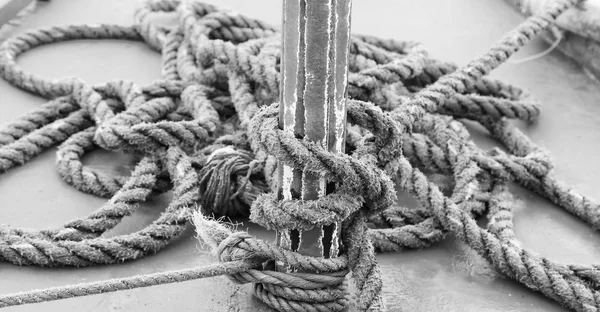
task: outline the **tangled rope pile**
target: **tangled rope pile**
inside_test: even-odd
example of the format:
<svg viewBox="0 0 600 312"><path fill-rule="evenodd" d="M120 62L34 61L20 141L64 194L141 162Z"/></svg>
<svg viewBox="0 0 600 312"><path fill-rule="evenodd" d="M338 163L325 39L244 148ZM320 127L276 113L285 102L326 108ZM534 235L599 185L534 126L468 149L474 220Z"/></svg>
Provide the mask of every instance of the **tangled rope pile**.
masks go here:
<svg viewBox="0 0 600 312"><path fill-rule="evenodd" d="M484 77L579 0L561 0L542 14L530 18L483 55L462 68L430 58L419 44L354 35L350 46L347 154L335 155L312 143L289 135L278 128L280 41L276 29L262 22L195 1L150 0L136 11L134 27L112 25L55 27L26 32L4 42L0 48L0 75L14 86L50 99L48 103L0 129L0 171L5 171L23 164L58 143L57 166L61 179L81 191L111 199L91 215L68 222L63 227L41 231L0 227L0 260L20 265L53 266L86 266L134 260L159 251L181 235L192 216L200 237L214 248L223 264L199 270L24 293L0 297L0 307L225 274L238 283L254 283L255 296L279 311L341 311L353 301L359 310L380 310L382 282L374 253L426 248L452 232L506 275L575 311L600 311L600 273L595 265L562 265L522 248L513 231L509 182L515 182L545 197L595 227L600 227L598 204L555 179L549 156L509 122L509 118L533 122L540 116L538 104L518 88ZM21 54L40 45L76 39L119 39L143 41L162 54L162 79L143 87L122 79L92 86L77 78L48 80L23 71L14 60ZM343 221L343 254L338 258L325 259L300 255L240 232L234 233L209 215L243 215L268 229L305 229ZM278 201L274 173L277 162L324 173L335 185L335 192L315 201ZM173 200L157 221L137 232L110 238L102 237L148 197L173 190ZM130 176L113 176L81 164L83 155L99 148L134 154L140 159ZM507 150L482 151L469 138L469 133L459 119L470 119L483 125ZM420 205L416 209L396 205L396 188L412 194ZM157 12L177 14L178 26L162 26L152 20ZM346 273L351 272L357 291L354 301L348 298ZM274 260L282 262L299 272L279 272L273 269ZM440 175L453 182L436 185L431 175ZM488 218L484 229L475 222L478 217Z"/></svg>

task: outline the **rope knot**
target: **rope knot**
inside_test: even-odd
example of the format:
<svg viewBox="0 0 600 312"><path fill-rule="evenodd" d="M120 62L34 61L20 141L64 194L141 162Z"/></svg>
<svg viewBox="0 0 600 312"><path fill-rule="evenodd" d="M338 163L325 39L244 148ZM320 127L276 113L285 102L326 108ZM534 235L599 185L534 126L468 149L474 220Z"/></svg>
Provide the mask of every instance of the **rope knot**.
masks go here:
<svg viewBox="0 0 600 312"><path fill-rule="evenodd" d="M359 210L364 202L363 197L344 194L339 194L335 193L313 200L300 200L296 199L288 200L279 200L274 193L269 193L258 196L251 209L250 220L270 230L274 230L295 229L307 231L318 227L338 223L347 219L350 215Z"/></svg>
<svg viewBox="0 0 600 312"><path fill-rule="evenodd" d="M250 204L256 199L257 195L265 192L268 188L267 184L261 179L259 175L261 167L259 161L255 160L251 152L227 145L227 146L216 149L206 158L199 173L199 185L201 194L203 194L202 201L202 207L206 213L213 213L218 215L235 216L248 216L250 213Z"/></svg>
<svg viewBox="0 0 600 312"><path fill-rule="evenodd" d="M277 252L274 247L252 238L247 232L237 232L229 235L218 247L219 260L224 261L232 261L239 260L256 261L258 269L252 269L244 272L228 275L229 279L238 284L254 283L254 295L269 306L279 311L342 311L349 305L347 293L348 284L346 278L348 269L340 269L327 272L306 273L302 271L302 267L291 272L282 272L275 269L275 263L285 261L285 265L293 263L299 265L294 259L287 259Z"/></svg>
<svg viewBox="0 0 600 312"><path fill-rule="evenodd" d="M253 118L249 132L254 148L276 156L278 160L297 169L321 172L327 179L335 184L335 192L312 201L300 201L296 200L277 202L277 197L271 193L258 198L252 209L251 220L269 228L281 229L285 228L308 229L336 222L343 221L342 239L347 253L348 267L353 273L353 277L358 286L359 294L358 306L362 310L367 310L378 306L382 287L381 275L367 231L367 218L390 207L396 198L393 184L389 177L379 166L393 160L400 160L398 152L384 151L388 144L392 146L400 146L400 140L396 137L403 129L379 110L370 110L364 105L357 104L348 107L356 111L348 115L374 134L386 133L384 137L375 138L372 143L364 144L364 151L374 149L369 153L358 152L348 155L331 153L318 144L298 138L286 131L280 130L278 126L278 103L262 108ZM370 122L376 119L385 120L388 122ZM270 297L264 296L263 301L268 301ZM262 288L256 287L257 294Z"/></svg>
<svg viewBox="0 0 600 312"><path fill-rule="evenodd" d="M226 262L238 260L249 260L253 256L251 251L240 248L237 246L242 242L247 239L251 239L253 237L245 232L236 232L227 236L227 238L220 243L216 251L218 259L223 262Z"/></svg>
<svg viewBox="0 0 600 312"><path fill-rule="evenodd" d="M282 248L255 238L244 232L233 232L219 221L208 218L196 211L193 221L200 238L216 252L220 261L225 262L242 260L254 262L256 268L244 272L227 275L231 280L238 284L254 283L254 291L256 296L271 307L279 311L341 311L348 306L346 274L348 274L347 258L321 258L302 255ZM288 268L287 272L276 271L274 266L276 262Z"/></svg>

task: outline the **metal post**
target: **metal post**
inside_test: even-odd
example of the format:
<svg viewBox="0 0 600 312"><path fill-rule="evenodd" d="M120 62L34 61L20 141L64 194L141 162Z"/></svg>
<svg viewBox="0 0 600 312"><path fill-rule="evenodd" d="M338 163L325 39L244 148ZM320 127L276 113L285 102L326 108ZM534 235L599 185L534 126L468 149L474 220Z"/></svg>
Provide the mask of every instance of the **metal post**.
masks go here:
<svg viewBox="0 0 600 312"><path fill-rule="evenodd" d="M280 127L285 131L289 131L318 143L332 152L343 153L345 148L346 118L346 105L351 6L351 0L283 0L283 13L280 108ZM338 256L340 249L340 224L333 224L319 229L304 232L293 229L277 232L277 243L282 247L307 255L328 258ZM286 165L280 164L278 172L280 197L284 199L299 198L309 200L323 196L330 191L327 181L318 173L294 169Z"/></svg>

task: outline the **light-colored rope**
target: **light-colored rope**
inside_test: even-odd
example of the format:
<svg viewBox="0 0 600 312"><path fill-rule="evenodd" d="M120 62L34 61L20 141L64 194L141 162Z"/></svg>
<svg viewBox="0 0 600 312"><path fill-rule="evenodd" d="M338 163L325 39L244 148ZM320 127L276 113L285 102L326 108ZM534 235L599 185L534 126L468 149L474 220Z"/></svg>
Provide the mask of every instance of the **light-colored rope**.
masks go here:
<svg viewBox="0 0 600 312"><path fill-rule="evenodd" d="M101 294L119 291L165 284L181 282L227 274L234 274L250 270L254 267L251 262L241 260L224 263L209 265L198 268L187 269L121 278L73 285L34 290L23 292L0 296L0 308L20 305L26 303L38 303L70 298Z"/></svg>

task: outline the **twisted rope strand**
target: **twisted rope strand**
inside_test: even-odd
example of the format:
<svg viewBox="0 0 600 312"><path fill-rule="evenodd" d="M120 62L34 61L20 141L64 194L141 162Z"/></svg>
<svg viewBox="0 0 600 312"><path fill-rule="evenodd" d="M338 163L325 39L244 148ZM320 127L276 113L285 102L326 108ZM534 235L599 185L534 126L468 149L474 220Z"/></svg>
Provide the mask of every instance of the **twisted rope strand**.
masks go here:
<svg viewBox="0 0 600 312"><path fill-rule="evenodd" d="M239 260L226 263L222 263L204 266L199 268L187 269L121 278L73 285L56 287L39 290L34 290L6 295L0 296L0 308L10 307L27 303L36 303L52 301L56 300L101 294L137 288L181 282L216 276L233 274L246 271L253 268L253 263L246 261Z"/></svg>

